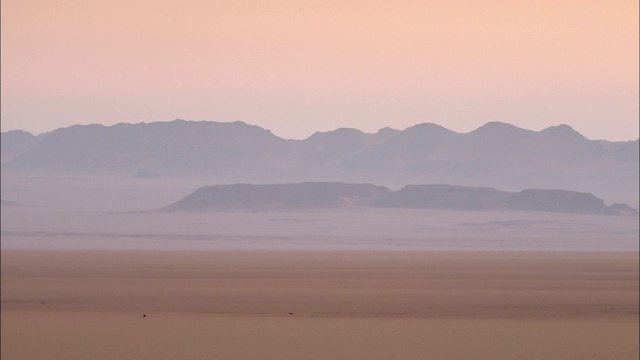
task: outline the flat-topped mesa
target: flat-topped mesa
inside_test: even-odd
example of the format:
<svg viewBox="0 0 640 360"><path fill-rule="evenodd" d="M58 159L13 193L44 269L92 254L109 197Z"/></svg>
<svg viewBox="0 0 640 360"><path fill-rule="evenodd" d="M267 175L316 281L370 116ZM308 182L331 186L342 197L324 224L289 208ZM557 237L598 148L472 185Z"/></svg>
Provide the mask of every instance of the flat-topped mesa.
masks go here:
<svg viewBox="0 0 640 360"><path fill-rule="evenodd" d="M230 210L328 208L363 207L375 207L417 209L456 210L533 211L606 215L637 215L637 211L624 204L605 205L604 201L591 194L564 190L548 190L530 189L517 192L502 191L486 187L470 187L440 184L430 185L409 185L395 192L383 187L370 184L356 184L329 182L308 182L304 183L272 184L265 185L247 184L218 185L201 188L179 201L164 208L166 210Z"/></svg>
<svg viewBox="0 0 640 360"><path fill-rule="evenodd" d="M166 208L168 210L224 210L265 208L263 209L280 208L315 208L338 207L367 206L392 192L384 187L367 184L352 184L328 182L309 182L307 183L272 184L264 185L245 184L219 185L200 188L190 195Z"/></svg>
<svg viewBox="0 0 640 360"><path fill-rule="evenodd" d="M549 190L527 189L506 198L505 205L507 208L516 210L558 212L569 213L592 214L616 214L617 211L605 205L603 200L598 198L591 194L564 190Z"/></svg>
<svg viewBox="0 0 640 360"><path fill-rule="evenodd" d="M399 208L417 208L451 210L478 210L499 208L504 198L512 194L492 188L482 187L469 187L453 185L439 184L433 184L429 185L408 185L403 188L376 202L376 206Z"/></svg>
<svg viewBox="0 0 640 360"><path fill-rule="evenodd" d="M615 204L611 206L606 206L603 200L598 198L591 194L564 190L528 189L518 192L510 192L489 188L446 185L409 185L377 201L376 205L386 207L455 210L509 210L555 212L581 214L599 214L604 215L627 214L638 214L633 209L623 204Z"/></svg>

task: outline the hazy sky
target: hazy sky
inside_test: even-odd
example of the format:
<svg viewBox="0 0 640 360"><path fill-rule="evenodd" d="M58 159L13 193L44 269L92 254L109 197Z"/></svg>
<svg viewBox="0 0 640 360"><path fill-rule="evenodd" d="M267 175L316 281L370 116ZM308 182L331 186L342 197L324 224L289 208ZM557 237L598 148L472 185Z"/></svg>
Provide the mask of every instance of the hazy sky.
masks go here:
<svg viewBox="0 0 640 360"><path fill-rule="evenodd" d="M242 121L264 127L285 138L304 138L315 132L351 126L372 133L385 126L402 129L420 122L434 122L458 132L467 132L489 121L501 121L536 130L565 122L591 139L627 140L639 138L638 1L543 0L342 1L245 0L215 1L110 0L106 1L34 0L1 0L1 130L22 129L38 133L78 123L102 123L166 121L178 118L191 120Z"/></svg>

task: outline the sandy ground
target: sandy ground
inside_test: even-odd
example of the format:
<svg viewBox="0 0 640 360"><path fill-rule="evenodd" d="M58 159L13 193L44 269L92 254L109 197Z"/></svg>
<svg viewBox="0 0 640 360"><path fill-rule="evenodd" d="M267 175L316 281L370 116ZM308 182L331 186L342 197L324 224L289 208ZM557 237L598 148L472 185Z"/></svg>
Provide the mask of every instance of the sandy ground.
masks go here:
<svg viewBox="0 0 640 360"><path fill-rule="evenodd" d="M4 250L1 254L1 359L427 359L638 359L638 327L638 253L490 252L473 253L457 252L233 252L107 251L49 252Z"/></svg>

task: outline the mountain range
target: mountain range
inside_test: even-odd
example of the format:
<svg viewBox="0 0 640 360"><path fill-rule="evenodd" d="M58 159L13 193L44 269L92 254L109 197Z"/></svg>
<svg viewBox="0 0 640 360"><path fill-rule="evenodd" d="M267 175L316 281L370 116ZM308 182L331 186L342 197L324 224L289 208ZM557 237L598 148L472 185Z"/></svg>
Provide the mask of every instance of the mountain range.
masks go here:
<svg viewBox="0 0 640 360"><path fill-rule="evenodd" d="M588 139L567 125L553 126L538 132L519 128L505 123L492 122L468 133L457 133L432 123L419 124L403 130L384 128L375 133L364 133L355 129L342 129L316 133L304 140L283 139L260 127L239 122L229 123L175 120L170 122L104 125L76 125L36 136L22 131L2 132L2 171L75 174L109 174L138 177L196 176L205 177L213 183L238 183L329 182L374 183L397 188L407 184L428 184L441 183L480 187L495 187L511 190L527 188L566 189L592 193L611 201L629 202L637 206L639 175L639 141L615 142Z"/></svg>

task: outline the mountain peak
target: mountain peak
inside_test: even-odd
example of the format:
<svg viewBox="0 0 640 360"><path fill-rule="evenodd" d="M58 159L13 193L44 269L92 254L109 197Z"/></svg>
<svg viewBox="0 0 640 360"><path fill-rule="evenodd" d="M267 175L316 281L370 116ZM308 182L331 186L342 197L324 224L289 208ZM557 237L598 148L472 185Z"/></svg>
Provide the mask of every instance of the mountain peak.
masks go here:
<svg viewBox="0 0 640 360"><path fill-rule="evenodd" d="M584 136L575 130L570 126L565 124L561 124L556 126L552 126L544 129L539 133L545 136L550 136L558 138L575 139L582 139L587 140Z"/></svg>
<svg viewBox="0 0 640 360"><path fill-rule="evenodd" d="M422 140L438 138L441 139L457 134L455 132L433 123L421 123L407 128L397 133L403 138L407 139L409 138Z"/></svg>
<svg viewBox="0 0 640 360"><path fill-rule="evenodd" d="M529 134L534 132L530 130L523 129L511 124L500 122L494 121L496 122L489 122L481 126L469 133L470 134L486 134L488 133L504 135L511 134L522 133L522 134L526 133Z"/></svg>
<svg viewBox="0 0 640 360"><path fill-rule="evenodd" d="M384 128L378 130L376 134L382 135L387 134L395 133L399 132L399 130L388 127L384 127Z"/></svg>
<svg viewBox="0 0 640 360"><path fill-rule="evenodd" d="M448 129L447 129L440 125L433 123L420 123L415 125L414 125L405 129L405 131L408 130L418 130L429 131L427 130L435 131L439 131L454 132Z"/></svg>
<svg viewBox="0 0 640 360"><path fill-rule="evenodd" d="M307 140L315 140L331 138L347 138L358 137L364 135L362 131L352 128L339 128L334 130L325 132L316 132L310 136Z"/></svg>

